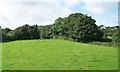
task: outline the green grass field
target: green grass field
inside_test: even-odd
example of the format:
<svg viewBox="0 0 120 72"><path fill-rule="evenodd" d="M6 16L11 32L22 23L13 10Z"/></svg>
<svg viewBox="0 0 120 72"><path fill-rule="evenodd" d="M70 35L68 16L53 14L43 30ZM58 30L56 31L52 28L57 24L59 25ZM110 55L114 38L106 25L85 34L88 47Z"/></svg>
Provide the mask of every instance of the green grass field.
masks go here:
<svg viewBox="0 0 120 72"><path fill-rule="evenodd" d="M96 45L81 43L74 42L62 40L58 40L52 39L54 40L32 40L20 41L16 41L5 43L2 44L2 49L3 61L2 66L3 70L117 70L118 68L118 48L109 47L105 46Z"/></svg>

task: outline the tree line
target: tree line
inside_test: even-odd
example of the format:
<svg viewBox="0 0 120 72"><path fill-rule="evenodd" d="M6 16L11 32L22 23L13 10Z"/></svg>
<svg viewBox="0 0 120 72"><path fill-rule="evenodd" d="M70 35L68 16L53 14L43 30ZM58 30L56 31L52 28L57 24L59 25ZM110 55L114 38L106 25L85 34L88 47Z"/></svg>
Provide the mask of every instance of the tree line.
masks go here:
<svg viewBox="0 0 120 72"><path fill-rule="evenodd" d="M54 39L52 38L58 39L62 39L69 40L77 42L84 42L101 41L112 41L110 40L114 39L114 41L117 41L119 35L118 31L119 33L119 29L118 25L117 27L103 27L103 25L99 26L98 26L94 23L96 22L94 18L93 20L92 17L87 15L85 15L81 13L73 13L75 14L71 14L67 17L61 18L62 17L57 18L53 24L52 25L40 26L34 25L30 26L27 24L24 25L19 27L14 30L12 30L8 28L2 29L2 41L4 42L18 40L22 40L39 39ZM110 38L111 36L112 38Z"/></svg>

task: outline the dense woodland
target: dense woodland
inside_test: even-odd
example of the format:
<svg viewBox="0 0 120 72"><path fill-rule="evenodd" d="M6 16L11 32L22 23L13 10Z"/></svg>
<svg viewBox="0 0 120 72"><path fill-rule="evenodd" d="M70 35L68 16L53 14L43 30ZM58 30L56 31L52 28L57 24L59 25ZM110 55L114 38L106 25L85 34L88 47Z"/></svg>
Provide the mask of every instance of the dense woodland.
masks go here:
<svg viewBox="0 0 120 72"><path fill-rule="evenodd" d="M90 16L79 13L73 13L75 14L71 14L67 17L63 18L60 17L57 19L55 21L52 25L41 26L37 26L37 24L35 25L29 26L31 25L26 24L17 28L14 30L12 30L8 28L2 29L2 41L5 42L19 40L23 40L40 39L61 39L70 40L76 42L118 42L120 41L119 37L120 39L120 33L119 33L120 31L119 26L109 27L104 27L103 25L99 26L98 26L94 23L96 22L94 18L93 20L91 16Z"/></svg>

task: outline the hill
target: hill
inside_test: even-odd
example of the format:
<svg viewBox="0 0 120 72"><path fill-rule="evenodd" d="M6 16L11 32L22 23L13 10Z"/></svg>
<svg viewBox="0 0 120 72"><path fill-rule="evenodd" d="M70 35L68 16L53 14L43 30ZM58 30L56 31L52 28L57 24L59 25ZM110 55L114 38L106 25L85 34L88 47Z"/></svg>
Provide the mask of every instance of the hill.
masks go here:
<svg viewBox="0 0 120 72"><path fill-rule="evenodd" d="M53 39L49 40L30 40L16 41L4 43L2 44L3 46L2 50L3 60L3 70L117 70L118 68L118 48L109 47L96 45L81 43L74 42L63 40L56 39Z"/></svg>

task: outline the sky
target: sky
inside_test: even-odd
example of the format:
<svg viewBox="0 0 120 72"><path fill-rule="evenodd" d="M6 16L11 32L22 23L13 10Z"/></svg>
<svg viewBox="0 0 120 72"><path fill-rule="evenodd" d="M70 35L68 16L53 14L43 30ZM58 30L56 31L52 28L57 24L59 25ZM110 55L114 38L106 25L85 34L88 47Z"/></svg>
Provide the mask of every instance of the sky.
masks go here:
<svg viewBox="0 0 120 72"><path fill-rule="evenodd" d="M96 20L96 23L99 27L99 25L110 26L114 26L118 25L118 0L85 0L0 0L0 26L2 26L2 28L9 28L14 29L25 24L34 25L34 24L41 25L48 25L53 24L55 20L59 17L66 17L73 13L81 13L86 14Z"/></svg>

